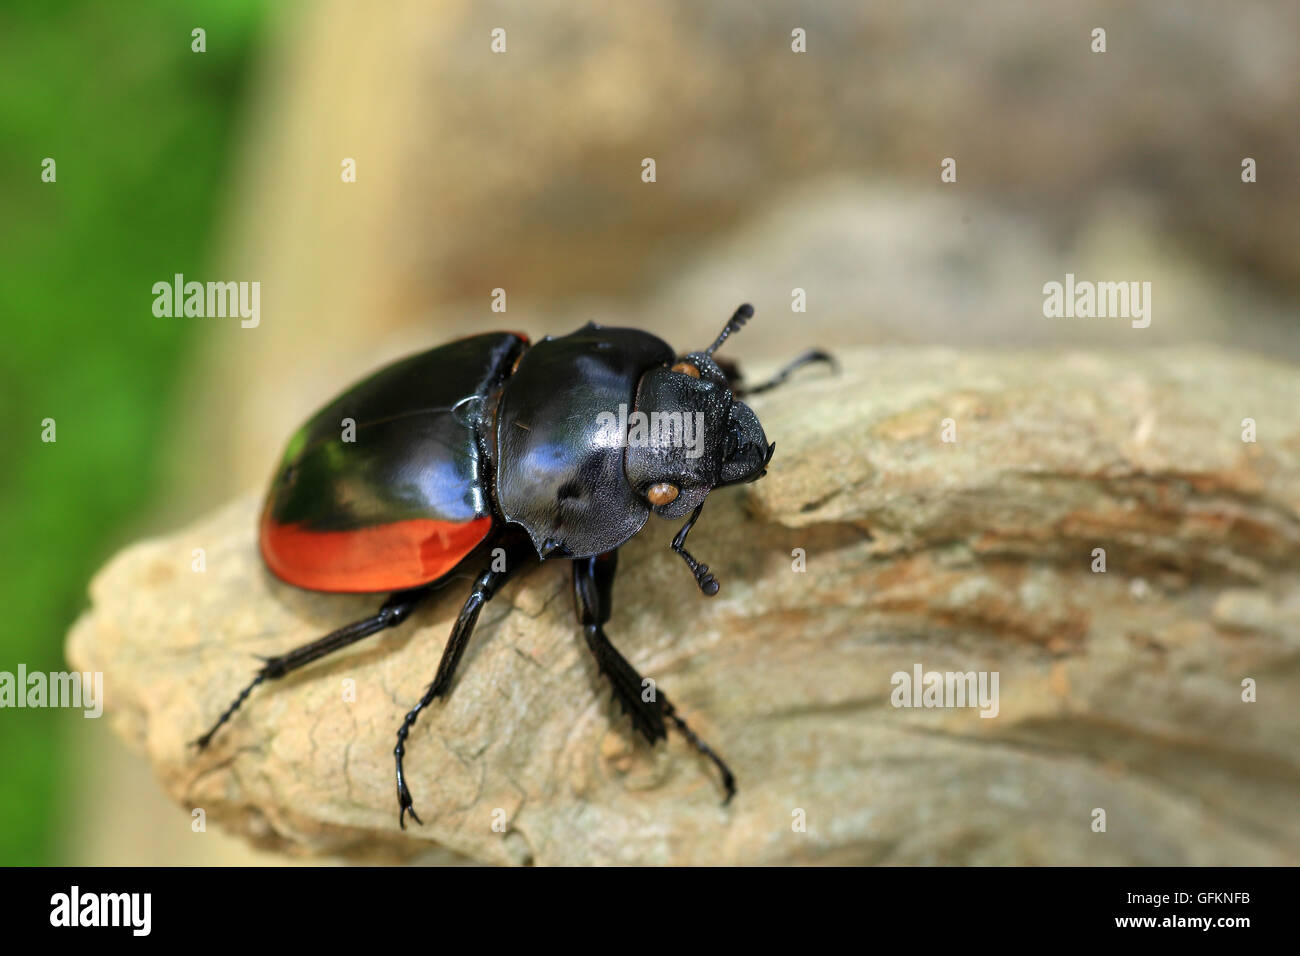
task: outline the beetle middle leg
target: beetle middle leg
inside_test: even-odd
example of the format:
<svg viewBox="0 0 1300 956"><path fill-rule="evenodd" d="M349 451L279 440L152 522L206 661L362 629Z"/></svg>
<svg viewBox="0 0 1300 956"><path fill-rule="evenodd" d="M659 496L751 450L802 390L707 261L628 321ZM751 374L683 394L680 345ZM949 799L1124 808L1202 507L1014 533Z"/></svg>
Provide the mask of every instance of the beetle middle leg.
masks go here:
<svg viewBox="0 0 1300 956"><path fill-rule="evenodd" d="M399 806L399 825L405 829L405 815L409 812L417 824L423 824L414 809L411 795L405 779L403 764L406 740L421 711L449 691L455 671L472 634L482 608L513 573L529 561L530 548L526 547L526 538L520 538L504 544L506 558L504 570L489 569L479 574L470 593L460 611L444 650L436 675L419 702L408 712L397 732L397 742L394 752L396 767L396 783Z"/></svg>
<svg viewBox="0 0 1300 956"><path fill-rule="evenodd" d="M612 615L612 585L617 565L617 551L612 551L598 556L572 560L575 609L588 646L595 658L600 672L608 678L624 712L630 713L634 727L652 745L667 736L665 718L673 724L696 749L714 763L720 772L726 793L724 804L731 800L736 790L734 776L723 760L695 733L657 687L651 701L644 700L642 694L645 681L609 640L602 627Z"/></svg>

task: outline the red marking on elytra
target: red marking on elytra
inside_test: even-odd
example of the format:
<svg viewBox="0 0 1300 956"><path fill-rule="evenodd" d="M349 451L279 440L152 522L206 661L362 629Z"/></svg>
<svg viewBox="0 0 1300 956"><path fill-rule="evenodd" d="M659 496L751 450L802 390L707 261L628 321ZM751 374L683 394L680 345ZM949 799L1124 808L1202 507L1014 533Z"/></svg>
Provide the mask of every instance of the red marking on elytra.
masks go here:
<svg viewBox="0 0 1300 956"><path fill-rule="evenodd" d="M261 553L271 571L282 581L315 591L365 593L394 591L423 585L446 574L487 537L493 520L486 516L460 523L423 519L414 519L344 531L314 531L295 524L276 524L267 512L263 516L259 535Z"/></svg>

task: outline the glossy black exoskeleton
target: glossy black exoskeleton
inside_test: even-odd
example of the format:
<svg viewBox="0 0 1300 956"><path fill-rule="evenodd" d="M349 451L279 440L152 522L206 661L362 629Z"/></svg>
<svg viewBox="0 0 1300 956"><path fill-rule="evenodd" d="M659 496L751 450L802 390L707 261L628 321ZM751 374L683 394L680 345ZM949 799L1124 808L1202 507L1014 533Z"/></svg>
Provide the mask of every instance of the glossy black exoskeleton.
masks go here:
<svg viewBox="0 0 1300 956"><path fill-rule="evenodd" d="M765 384L743 389L734 365L716 360L713 353L754 314L742 305L709 348L679 357L664 341L645 331L588 324L575 332L531 345L522 335L504 332L472 336L391 364L354 386L319 411L291 438L269 490L260 525L260 550L272 573L291 584L318 591L392 592L379 611L267 662L197 744L204 748L256 687L406 619L433 590L457 574L478 572L430 686L400 724L395 751L399 823L416 816L403 771L406 741L421 711L448 691L482 607L512 575L540 561L564 558L572 561L575 610L589 648L637 730L653 745L674 726L719 769L728 801L736 791L733 775L719 756L696 735L661 691L643 698L643 679L605 636L618 548L642 528L650 515L686 519L672 543L706 596L718 593L717 578L684 547L710 490L762 477L774 451L753 411L739 399L781 384L795 367L831 358L820 351L806 352Z"/></svg>

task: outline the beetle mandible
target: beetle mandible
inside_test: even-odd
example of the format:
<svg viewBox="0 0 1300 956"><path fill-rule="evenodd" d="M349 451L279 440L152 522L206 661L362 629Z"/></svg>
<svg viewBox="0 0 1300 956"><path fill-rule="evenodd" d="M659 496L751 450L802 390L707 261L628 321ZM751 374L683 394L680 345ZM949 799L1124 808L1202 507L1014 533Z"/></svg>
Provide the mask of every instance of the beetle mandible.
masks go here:
<svg viewBox="0 0 1300 956"><path fill-rule="evenodd" d="M408 813L419 823L403 771L406 741L421 711L446 694L483 606L512 575L543 560L571 560L575 610L588 647L637 731L653 745L673 726L719 770L728 802L735 793L735 778L720 756L696 735L661 691L644 701L642 678L606 636L618 548L642 528L651 512L668 519L687 517L671 544L705 596L718 593L718 580L684 547L710 490L762 478L774 451L753 411L738 398L772 389L808 362L834 362L824 351L809 350L762 384L743 389L735 364L714 358L715 351L754 314L748 303L738 308L709 348L678 357L666 342L645 331L589 324L566 336L547 337L535 345L516 332L473 335L390 364L358 383L313 415L288 443L267 495L258 530L261 554L272 573L289 584L321 592L391 593L376 613L268 660L196 744L202 750L256 688L408 618L419 604L456 573L482 567L452 629L435 677L397 730L396 781L401 827ZM627 427L627 408L658 420L650 434L631 435ZM340 440L339 422L355 421L354 441Z"/></svg>

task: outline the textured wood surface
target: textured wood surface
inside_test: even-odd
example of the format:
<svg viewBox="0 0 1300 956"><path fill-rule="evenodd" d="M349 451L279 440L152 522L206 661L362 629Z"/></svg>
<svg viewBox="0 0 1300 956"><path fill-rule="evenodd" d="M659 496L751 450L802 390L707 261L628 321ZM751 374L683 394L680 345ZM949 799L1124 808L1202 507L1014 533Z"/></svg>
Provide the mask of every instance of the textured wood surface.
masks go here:
<svg viewBox="0 0 1300 956"><path fill-rule="evenodd" d="M374 609L375 598L311 594L280 584L263 569L255 548L256 495L244 498L169 537L140 543L117 556L92 583L93 606L68 638L74 667L104 671L108 710L120 734L147 754L167 792L227 828L288 852L407 857L435 846L494 863L940 863L1233 864L1300 863L1300 733L1292 707L1300 692L1300 372L1276 363L1208 350L1072 354L884 350L846 353L839 378L814 372L753 403L777 449L768 477L752 486L713 493L690 545L723 582L719 596L705 600L668 544L676 526L654 520L623 552L610 637L734 767L740 794L725 808L712 770L677 736L653 749L634 737L599 676L574 623L567 562L553 562L508 585L484 612L450 698L426 712L411 737L407 767L423 826L398 831L391 751L398 722L430 680L469 582L455 582L403 626L257 691L204 755L187 748L250 676L257 656L280 653ZM892 674L923 670L998 673L998 712L892 707ZM1255 419L1259 440L1242 442L1242 419ZM1242 701L1243 679L1257 681L1257 702ZM1106 810L1106 832L1093 831L1094 809ZM1106 572L1093 572L1095 548L1105 549ZM192 571L195 549L204 548L206 571ZM806 572L794 571L796 548L806 553ZM945 418L957 441L942 441Z"/></svg>

